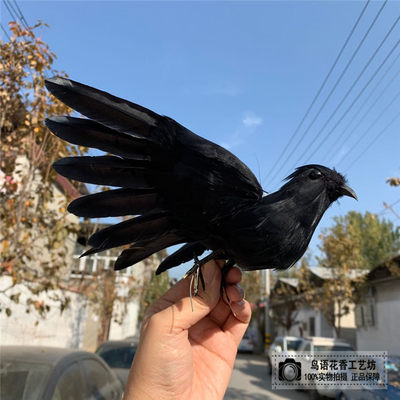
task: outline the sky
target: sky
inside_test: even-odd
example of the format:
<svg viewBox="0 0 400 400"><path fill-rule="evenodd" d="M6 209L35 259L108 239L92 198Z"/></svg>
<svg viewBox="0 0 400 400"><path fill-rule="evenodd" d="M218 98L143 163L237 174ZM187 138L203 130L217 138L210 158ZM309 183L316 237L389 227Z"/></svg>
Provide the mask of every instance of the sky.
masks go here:
<svg viewBox="0 0 400 400"><path fill-rule="evenodd" d="M349 184L357 193L359 202L347 197L333 204L324 216L310 246L312 253L316 254L321 230L332 225L334 216L343 215L352 210L378 213L398 224L400 220L392 213L384 210L383 202L394 204L393 210L400 215L400 189L391 187L385 181L389 176L400 175L400 96L400 47L399 43L400 31L400 1L374 1L369 3L329 77L308 114L308 110L363 9L367 3L355 1L228 1L177 2L97 1L18 1L19 5L28 23L33 24L39 19L51 26L40 31L40 36L58 56L54 67L67 73L73 79L143 105L163 115L168 115L198 134L227 148L249 166L268 192L276 191L296 166L311 163L323 164L345 174ZM4 27L11 19L2 1L0 19ZM188 265L172 270L170 276L179 277L188 269ZM375 22L364 40L365 35L376 17Z"/></svg>

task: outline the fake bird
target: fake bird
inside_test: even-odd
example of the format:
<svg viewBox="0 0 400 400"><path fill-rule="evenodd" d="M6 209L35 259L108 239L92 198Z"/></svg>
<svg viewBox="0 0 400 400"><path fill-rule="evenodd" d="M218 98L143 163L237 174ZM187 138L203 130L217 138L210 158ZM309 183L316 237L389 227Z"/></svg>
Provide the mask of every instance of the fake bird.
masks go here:
<svg viewBox="0 0 400 400"><path fill-rule="evenodd" d="M245 270L274 269L287 269L297 262L304 253L323 214L332 203L342 196L357 197L341 174L332 169L314 164L301 166L286 178L286 183L275 193L264 195L260 184L249 168L228 150L195 134L169 117L163 116L141 106L69 79L55 77L46 81L46 87L56 98L88 118L80 118L61 116L47 119L46 124L55 135L73 144L99 149L112 155L62 158L53 165L58 174L81 182L118 187L111 190L85 196L73 201L68 208L71 213L84 218L135 216L130 219L103 229L91 236L88 243L91 247L84 256L120 246L131 245L120 254L115 264L115 270L124 269L167 247L184 243L182 247L162 261L156 272L157 274L195 258L194 266L189 272L202 280L201 267L209 259L224 259L228 268L235 263ZM212 250L202 261L197 259L207 250Z"/></svg>

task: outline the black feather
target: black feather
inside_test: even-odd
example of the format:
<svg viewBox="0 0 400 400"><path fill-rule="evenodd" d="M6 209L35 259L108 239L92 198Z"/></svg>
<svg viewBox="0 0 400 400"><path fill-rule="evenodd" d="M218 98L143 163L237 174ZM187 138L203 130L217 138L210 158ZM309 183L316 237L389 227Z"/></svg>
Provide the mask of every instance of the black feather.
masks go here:
<svg viewBox="0 0 400 400"><path fill-rule="evenodd" d="M151 154L150 146L144 138L140 137L135 137L121 133L98 123L93 120L69 117L54 117L46 119L46 126L57 136L64 140L77 145L94 148L117 155L121 157L137 159L148 157L138 154Z"/></svg>
<svg viewBox="0 0 400 400"><path fill-rule="evenodd" d="M151 188L144 176L144 168L148 161L140 160L133 161L111 156L99 156L95 157L88 156L84 157L68 157L61 159L53 164L53 168L60 174L68 178L83 182L95 184L125 187L150 189Z"/></svg>
<svg viewBox="0 0 400 400"><path fill-rule="evenodd" d="M134 242L143 241L149 241L165 234L170 228L168 214L164 212L141 216L113 225L103 229L92 235L89 239L88 244L100 251L120 246Z"/></svg>
<svg viewBox="0 0 400 400"><path fill-rule="evenodd" d="M151 189L136 190L134 189L116 189L85 196L77 199L70 203L68 207L68 211L78 216L88 218L113 217L120 216L144 214L157 209L162 209L158 193Z"/></svg>
<svg viewBox="0 0 400 400"><path fill-rule="evenodd" d="M178 244L183 242L183 238L173 233L168 234L150 242L147 241L135 243L132 247L123 251L118 258L114 266L115 270L120 270L137 263L157 252L168 247Z"/></svg>
<svg viewBox="0 0 400 400"><path fill-rule="evenodd" d="M303 255L319 222L327 208L342 195L356 197L354 192L347 186L344 177L335 171L324 166L312 164L298 168L278 191L263 197L263 191L255 176L244 163L227 150L195 134L175 121L138 105L85 85L64 78L52 78L46 82L47 88L59 99L92 120L81 120L70 118L48 120L48 126L58 136L73 143L97 148L115 155L103 157L70 157L53 164L56 171L69 178L91 183L121 187L125 189L85 197L72 203L69 209L81 216L114 216L142 213L142 216L102 230L91 237L89 243L93 248L84 254L89 254L130 243L132 248L124 251L116 265L118 270L139 261L157 251L176 243L189 243L161 263L158 273L201 254L207 249L225 256L246 269L289 268Z"/></svg>
<svg viewBox="0 0 400 400"><path fill-rule="evenodd" d="M46 87L51 93L67 105L89 118L117 131L129 134L138 135L139 133L145 136L149 131L151 127L157 126L157 119L160 117L155 113L143 107L80 83L67 79L59 77L56 77L46 80Z"/></svg>
<svg viewBox="0 0 400 400"><path fill-rule="evenodd" d="M157 275L169 269L179 265L185 262L192 260L194 256L199 257L202 253L208 249L200 242L194 242L192 243L188 243L183 246L165 259L163 260L156 271Z"/></svg>

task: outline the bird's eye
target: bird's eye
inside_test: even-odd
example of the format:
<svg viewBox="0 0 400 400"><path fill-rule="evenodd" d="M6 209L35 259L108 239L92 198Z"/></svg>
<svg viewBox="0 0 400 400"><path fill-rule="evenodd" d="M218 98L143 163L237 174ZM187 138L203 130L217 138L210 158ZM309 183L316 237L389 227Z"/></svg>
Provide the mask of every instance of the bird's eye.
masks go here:
<svg viewBox="0 0 400 400"><path fill-rule="evenodd" d="M323 175L322 174L319 170L315 169L311 171L309 175L309 178L314 180L319 178Z"/></svg>

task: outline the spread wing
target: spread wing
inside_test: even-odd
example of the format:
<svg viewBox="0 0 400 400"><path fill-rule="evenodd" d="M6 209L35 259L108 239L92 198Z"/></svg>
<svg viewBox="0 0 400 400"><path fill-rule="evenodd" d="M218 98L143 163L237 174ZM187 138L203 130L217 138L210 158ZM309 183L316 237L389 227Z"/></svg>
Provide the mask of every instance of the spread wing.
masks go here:
<svg viewBox="0 0 400 400"><path fill-rule="evenodd" d="M262 196L262 188L253 174L244 163L227 150L195 134L173 120L158 114L141 106L71 80L56 77L46 81L46 85L51 94L88 118L58 117L50 118L46 122L50 130L60 138L74 144L96 148L111 155L92 157L70 157L62 159L54 164L55 170L62 175L82 182L112 186L116 189L79 198L70 204L69 211L81 217L139 216L107 228L90 237L89 244L93 247L88 254L127 244L131 244L117 263L117 268L122 269L139 261L155 252L174 244L206 240L212 232L213 226L242 207L260 200Z"/></svg>

